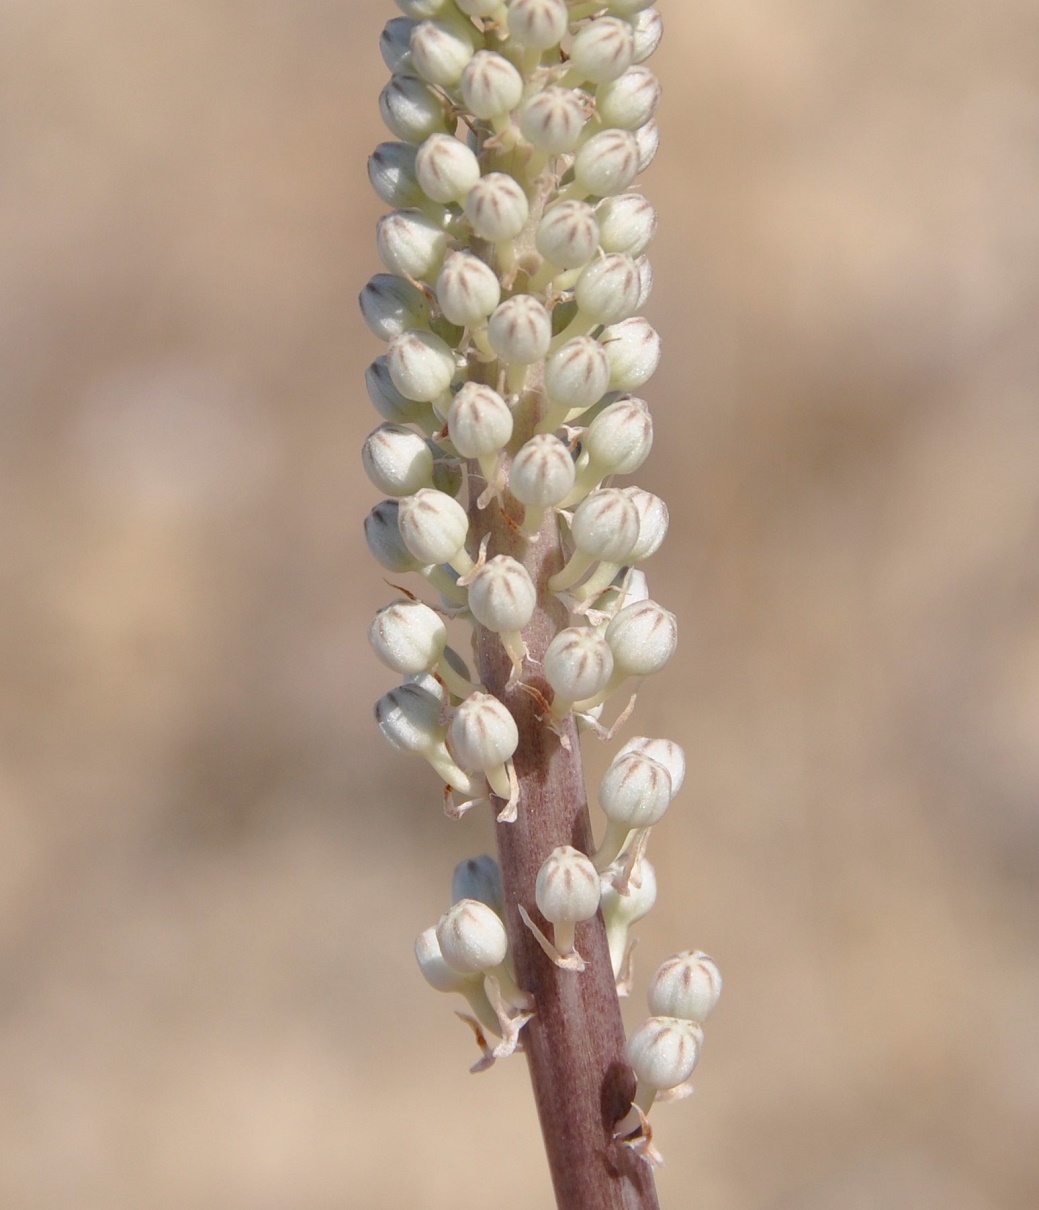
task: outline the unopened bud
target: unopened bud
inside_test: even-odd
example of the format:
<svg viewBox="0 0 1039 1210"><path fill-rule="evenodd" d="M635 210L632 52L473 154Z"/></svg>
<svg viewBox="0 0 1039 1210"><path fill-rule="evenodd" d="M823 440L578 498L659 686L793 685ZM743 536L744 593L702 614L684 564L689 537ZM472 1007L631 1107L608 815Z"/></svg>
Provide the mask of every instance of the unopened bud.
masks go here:
<svg viewBox="0 0 1039 1210"><path fill-rule="evenodd" d="M614 668L613 653L600 632L590 627L568 627L557 633L550 643L543 658L543 674L554 692L553 713L556 717L564 717L574 702L596 697L609 682Z"/></svg>
<svg viewBox="0 0 1039 1210"><path fill-rule="evenodd" d="M461 457L479 459L498 452L508 443L513 431L513 414L499 394L487 385L470 381L463 384L452 401L447 417L450 439Z"/></svg>
<svg viewBox="0 0 1039 1210"><path fill-rule="evenodd" d="M375 336L384 341L389 341L402 332L414 328L425 328L429 324L431 312L429 301L419 288L406 278L391 274L376 274L366 285L359 295L359 304L363 319Z"/></svg>
<svg viewBox="0 0 1039 1210"><path fill-rule="evenodd" d="M570 68L583 80L599 83L610 81L622 75L632 63L634 55L634 34L630 24L615 17L602 17L586 24L575 34L570 50Z"/></svg>
<svg viewBox="0 0 1039 1210"><path fill-rule="evenodd" d="M674 1088L688 1080L696 1066L703 1037L702 1028L694 1022L668 1017L650 1017L630 1039L627 1046L627 1057L641 1085L645 1085L651 1102L653 1092ZM639 1104L643 1098L643 1091L640 1087Z"/></svg>
<svg viewBox="0 0 1039 1210"><path fill-rule="evenodd" d="M460 570L467 570L471 563L463 548L468 532L468 518L464 508L454 498L434 489L426 488L401 500L398 521L401 534L407 547L421 564L453 564Z"/></svg>
<svg viewBox="0 0 1039 1210"><path fill-rule="evenodd" d="M425 194L435 202L443 203L460 202L480 177L480 167L476 155L465 143L449 134L434 134L424 141L417 151L415 162L415 174Z"/></svg>
<svg viewBox="0 0 1039 1210"><path fill-rule="evenodd" d="M559 43L567 31L569 18L566 0L511 0L508 9L508 26L510 38L518 45L539 50L546 49Z"/></svg>
<svg viewBox="0 0 1039 1210"><path fill-rule="evenodd" d="M605 636L613 651L616 668L629 676L647 676L662 669L673 655L677 647L677 622L674 615L652 600L634 602L619 611L609 624Z"/></svg>
<svg viewBox="0 0 1039 1210"><path fill-rule="evenodd" d="M423 192L415 174L416 147L411 143L383 142L378 145L368 159L368 170L369 180L377 196L386 204L396 208L406 208L415 206L423 200Z"/></svg>
<svg viewBox="0 0 1039 1210"><path fill-rule="evenodd" d="M448 344L432 333L421 331L408 331L391 340L387 354L387 365L392 382L406 398L428 402L436 401L448 390L455 372L455 355Z"/></svg>
<svg viewBox="0 0 1039 1210"><path fill-rule="evenodd" d="M607 129L593 136L582 145L575 158L573 167L575 182L590 195L605 197L621 193L629 187L639 173L639 145L634 134L627 130Z"/></svg>
<svg viewBox="0 0 1039 1210"><path fill-rule="evenodd" d="M671 779L672 796L677 795L683 783L686 770L686 763L683 748L673 741L661 738L633 737L622 746L619 756L632 752L639 752L656 760L667 769Z"/></svg>
<svg viewBox="0 0 1039 1210"><path fill-rule="evenodd" d="M722 980L720 972L713 959L703 952L690 950L675 955L665 961L655 973L648 992L649 1009L652 1015L679 1018L703 1024L716 1006L722 992Z"/></svg>
<svg viewBox="0 0 1039 1210"><path fill-rule="evenodd" d="M549 208L539 223L535 236L537 250L551 263L564 269L577 268L587 264L593 257L599 245L600 232L595 211L588 203L580 201L565 201Z"/></svg>
<svg viewBox="0 0 1039 1210"><path fill-rule="evenodd" d="M485 262L469 251L448 252L436 282L437 301L443 314L452 322L468 327L481 325L499 304L501 292L500 283L496 274Z"/></svg>
<svg viewBox="0 0 1039 1210"><path fill-rule="evenodd" d="M617 78L598 86L595 96L597 113L604 125L634 131L652 119L660 102L661 90L659 82L652 71L642 66L633 66Z"/></svg>
<svg viewBox="0 0 1039 1210"><path fill-rule="evenodd" d="M550 86L524 102L519 121L521 133L538 150L550 155L555 155L572 151L577 147L587 118L585 109L577 93L570 89Z"/></svg>
<svg viewBox="0 0 1039 1210"><path fill-rule="evenodd" d="M463 101L467 108L475 117L485 120L490 120L508 113L520 103L523 90L523 78L513 64L503 56L491 50L478 50L472 57L461 74L460 87Z"/></svg>
<svg viewBox="0 0 1039 1210"><path fill-rule="evenodd" d="M528 365L542 359L548 351L551 341L551 317L541 302L531 294L516 294L499 305L489 318L487 332L488 341L500 358L508 363Z"/></svg>
<svg viewBox="0 0 1039 1210"><path fill-rule="evenodd" d="M502 920L491 908L477 900L463 899L453 905L441 918L436 927L436 935L444 960L455 970L464 974L482 973L492 970L503 962L508 951L508 940Z"/></svg>
<svg viewBox="0 0 1039 1210"><path fill-rule="evenodd" d="M385 124L394 135L405 142L418 144L435 132L448 133L452 124L445 101L437 91L413 75L393 75L380 94L379 101L380 113Z"/></svg>
<svg viewBox="0 0 1039 1210"><path fill-rule="evenodd" d="M447 245L446 234L440 226L419 210L396 210L382 217L376 227L377 250L383 263L391 272L407 277L419 279L435 274L443 260Z"/></svg>
<svg viewBox="0 0 1039 1210"><path fill-rule="evenodd" d="M659 45L663 32L663 22L659 12L654 8L642 8L632 22L634 41L634 63L642 63L652 55Z"/></svg>
<svg viewBox="0 0 1039 1210"><path fill-rule="evenodd" d="M597 341L587 336L580 336L569 340L557 349L546 361L544 373L545 388L550 401L568 409L587 409L597 402L609 388L610 368L605 352Z"/></svg>
<svg viewBox="0 0 1039 1210"><path fill-rule="evenodd" d="M464 203L464 209L476 236L494 242L500 242L515 238L523 229L529 213L529 204L523 189L514 178L502 172L492 172L482 177L467 194Z"/></svg>
<svg viewBox="0 0 1039 1210"><path fill-rule="evenodd" d="M641 193L623 193L605 199L595 208L595 216L599 226L601 247L608 252L622 252L634 257L640 256L650 244L657 227L657 212Z"/></svg>
<svg viewBox="0 0 1039 1210"><path fill-rule="evenodd" d="M386 496L405 496L431 484L433 471L433 455L425 440L410 429L397 424L382 424L371 433L362 447L362 464L371 482Z"/></svg>
<svg viewBox="0 0 1039 1210"><path fill-rule="evenodd" d="M661 354L661 341L659 335L642 316L633 316L605 328L599 337L611 366L611 389L628 392L636 390L642 386L651 378L659 363Z"/></svg>
<svg viewBox="0 0 1039 1210"><path fill-rule="evenodd" d="M596 324L614 324L635 314L640 296L640 282L638 270L633 259L624 253L613 253L596 258L584 268L575 286L575 297L579 310Z"/></svg>
<svg viewBox="0 0 1039 1210"><path fill-rule="evenodd" d="M389 71L394 74L414 74L411 70L411 49L410 42L411 34L417 23L414 19L403 17L396 17L389 20L384 27L380 36L379 47L382 58Z"/></svg>
<svg viewBox="0 0 1039 1210"><path fill-rule="evenodd" d="M429 83L449 89L457 84L464 69L473 56L474 42L460 21L452 24L426 20L416 26L410 34L411 64L414 72Z"/></svg>

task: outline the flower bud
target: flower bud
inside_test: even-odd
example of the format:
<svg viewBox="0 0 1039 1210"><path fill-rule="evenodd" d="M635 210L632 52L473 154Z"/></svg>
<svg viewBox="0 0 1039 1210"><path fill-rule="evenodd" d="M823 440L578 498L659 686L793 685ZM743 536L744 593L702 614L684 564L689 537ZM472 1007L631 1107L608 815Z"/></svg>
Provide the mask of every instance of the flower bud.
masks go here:
<svg viewBox="0 0 1039 1210"><path fill-rule="evenodd" d="M623 193L605 199L595 208L595 215L599 226L601 247L607 252L622 252L634 257L639 257L649 245L655 234L658 220L656 211L645 197L638 193Z"/></svg>
<svg viewBox="0 0 1039 1210"><path fill-rule="evenodd" d="M508 941L504 926L499 916L485 904L473 899L462 899L445 912L436 926L436 936L444 959L450 967L463 974L483 973L492 970L503 962L508 951Z"/></svg>
<svg viewBox="0 0 1039 1210"><path fill-rule="evenodd" d="M634 132L635 142L638 157L636 174L645 172L654 160L659 149L660 139L659 127L655 120L650 120L640 127Z"/></svg>
<svg viewBox="0 0 1039 1210"><path fill-rule="evenodd" d="M501 289L498 277L488 265L472 253L459 251L448 253L436 282L437 299L442 313L452 322L467 327L476 327L483 323L500 302Z"/></svg>
<svg viewBox="0 0 1039 1210"><path fill-rule="evenodd" d="M686 766L685 756L682 747L673 741L660 738L634 737L622 746L619 755L624 755L631 752L639 752L656 760L667 769L671 779L672 797L677 795L684 781Z"/></svg>
<svg viewBox="0 0 1039 1210"><path fill-rule="evenodd" d="M445 342L430 332L408 331L391 340L386 356L388 370L394 386L407 398L427 402L435 401L448 390L455 372L455 354Z"/></svg>
<svg viewBox="0 0 1039 1210"><path fill-rule="evenodd" d="M368 170L369 180L377 196L389 206L399 208L413 207L423 201L423 192L415 174L416 147L410 143L384 142L378 145L368 159Z"/></svg>
<svg viewBox="0 0 1039 1210"><path fill-rule="evenodd" d="M369 640L373 650L382 663L401 675L417 675L434 667L443 655L447 641L447 631L443 619L432 609L420 601L402 598L379 610L369 627Z"/></svg>
<svg viewBox="0 0 1039 1210"><path fill-rule="evenodd" d="M570 89L551 86L533 96L524 103L519 119L521 134L539 151L552 155L573 151L577 146L587 119L587 114L578 94Z"/></svg>
<svg viewBox="0 0 1039 1210"><path fill-rule="evenodd" d="M508 27L510 39L519 46L541 50L557 45L567 32L569 17L565 0L512 0L508 8Z"/></svg>
<svg viewBox="0 0 1039 1210"><path fill-rule="evenodd" d="M398 523L405 544L421 565L455 563L461 551L464 555L464 545L468 532L468 518L464 509L454 498L434 489L425 488L400 500Z"/></svg>
<svg viewBox="0 0 1039 1210"><path fill-rule="evenodd" d="M515 179L505 173L491 172L482 177L467 194L464 203L464 209L476 237L494 242L500 242L515 238L523 229L529 213L529 203L522 188Z"/></svg>
<svg viewBox="0 0 1039 1210"><path fill-rule="evenodd" d="M478 857L464 860L457 865L453 873L451 897L453 903L465 898L477 900L492 908L499 916L504 914L504 899L500 869L496 859L485 854Z"/></svg>
<svg viewBox="0 0 1039 1210"><path fill-rule="evenodd" d="M628 562L635 563L648 558L658 550L667 534L669 519L669 513L665 502L660 497L634 486L621 489L626 493L635 505L639 515L639 539L628 555Z"/></svg>
<svg viewBox="0 0 1039 1210"><path fill-rule="evenodd" d="M374 407L386 420L403 425L414 423L424 425L433 415L428 402L412 400L404 396L395 386L390 375L387 358L384 354L376 359L366 370L365 380L368 396Z"/></svg>
<svg viewBox="0 0 1039 1210"><path fill-rule="evenodd" d="M718 1003L722 989L721 974L713 959L703 952L689 950L672 956L659 967L652 980L648 994L650 1012L655 1016L674 1017L703 1024Z"/></svg>
<svg viewBox="0 0 1039 1210"><path fill-rule="evenodd" d="M689 1079L696 1065L703 1036L702 1028L694 1022L668 1017L650 1017L629 1040L626 1051L628 1060L640 1082L652 1090L663 1090L676 1087Z"/></svg>
<svg viewBox="0 0 1039 1210"><path fill-rule="evenodd" d="M640 752L635 751L616 756L605 773L599 786L599 802L610 823L621 825L627 831L653 826L663 817L673 797L670 776L662 764Z"/></svg>
<svg viewBox="0 0 1039 1210"><path fill-rule="evenodd" d="M571 535L575 548L593 558L619 564L626 561L628 554L638 538L639 523L637 510L621 489L607 488L592 493L576 507L571 524Z"/></svg>
<svg viewBox="0 0 1039 1210"><path fill-rule="evenodd" d="M643 8L632 21L634 40L634 63L642 63L652 55L659 45L663 32L663 22L659 12L654 8Z"/></svg>
<svg viewBox="0 0 1039 1210"><path fill-rule="evenodd" d="M435 990L447 993L456 992L465 994L477 978L475 974L462 974L449 965L444 959L437 940L435 927L430 927L423 932L416 941L415 946L416 959L424 978Z"/></svg>
<svg viewBox="0 0 1039 1210"><path fill-rule="evenodd" d="M612 324L632 316L637 308L640 291L640 282L638 270L633 259L625 254L613 253L596 258L584 268L575 286L575 297L579 310L596 324Z"/></svg>
<svg viewBox="0 0 1039 1210"><path fill-rule="evenodd" d="M542 256L555 265L565 269L581 267L589 262L598 248L600 233L595 212L588 203L580 201L566 201L551 207L543 216L538 226L535 236L536 247Z"/></svg>
<svg viewBox="0 0 1039 1210"><path fill-rule="evenodd" d="M462 457L478 459L499 452L508 442L513 432L513 414L500 395L489 386L471 381L463 384L451 403L447 418L449 435L455 448Z"/></svg>
<svg viewBox="0 0 1039 1210"><path fill-rule="evenodd" d="M364 523L365 538L371 553L380 565L392 572L404 572L418 570L422 565L406 546L400 533L398 522L400 503L396 500L385 500L371 510Z"/></svg>
<svg viewBox="0 0 1039 1210"><path fill-rule="evenodd" d="M380 732L396 748L427 760L442 779L454 788L467 793L473 789L470 779L453 761L444 743L446 728L441 720L442 702L437 696L417 684L407 682L383 696L375 706L375 716Z"/></svg>
<svg viewBox="0 0 1039 1210"><path fill-rule="evenodd" d="M592 918L598 912L601 890L600 877L591 860L583 853L571 846L559 846L553 850L542 864L536 877L535 900L542 915L553 924L572 924Z"/></svg>
<svg viewBox="0 0 1039 1210"><path fill-rule="evenodd" d="M522 630L530 622L536 603L536 590L528 572L517 560L505 555L499 555L491 558L476 571L469 584L469 606L473 615L480 624L495 632Z"/></svg>
<svg viewBox="0 0 1039 1210"><path fill-rule="evenodd" d="M523 78L511 62L499 53L488 50L478 50L472 57L462 73L460 81L460 89L464 105L474 116L483 120L491 120L508 113L520 103L523 91Z"/></svg>
<svg viewBox="0 0 1039 1210"><path fill-rule="evenodd" d="M546 361L544 373L545 389L551 401L568 409L587 409L597 402L609 388L610 368L604 351L598 341L586 336L578 336L564 343Z"/></svg>
<svg viewBox="0 0 1039 1210"><path fill-rule="evenodd" d="M371 482L386 496L407 496L432 483L433 455L425 440L410 429L396 424L382 424L371 433L362 447L362 464Z"/></svg>
<svg viewBox="0 0 1039 1210"><path fill-rule="evenodd" d="M359 295L359 303L362 316L371 331L381 340L389 341L407 329L428 327L431 314L429 301L419 288L406 278L390 274L377 274L371 278Z"/></svg>
<svg viewBox="0 0 1039 1210"><path fill-rule="evenodd" d="M419 210L396 210L382 217L376 225L377 250L384 265L393 273L412 278L420 279L436 273L444 257L447 245L446 234L440 226Z"/></svg>
<svg viewBox="0 0 1039 1210"><path fill-rule="evenodd" d="M432 135L422 143L415 156L415 174L425 194L435 202L442 203L460 202L480 177L480 167L476 155L465 143L451 135L438 133Z"/></svg>
<svg viewBox="0 0 1039 1210"><path fill-rule="evenodd" d="M599 337L611 366L611 389L627 392L637 390L651 378L659 363L661 354L661 341L659 335L645 319L639 316L633 316L605 328Z"/></svg>
<svg viewBox="0 0 1039 1210"><path fill-rule="evenodd" d="M552 336L551 318L543 304L530 294L516 294L499 305L489 318L487 332L488 342L504 362L528 365L542 359L548 351Z"/></svg>
<svg viewBox="0 0 1039 1210"><path fill-rule="evenodd" d="M652 119L659 104L661 93L659 81L650 69L642 66L633 66L616 79L599 85L595 93L596 107L600 119L605 126L625 129L634 131Z"/></svg>
<svg viewBox="0 0 1039 1210"><path fill-rule="evenodd" d="M461 703L455 712L450 728L450 745L459 763L464 769L489 773L510 760L518 745L519 739L516 724L510 712L499 699L489 694L474 692Z"/></svg>
<svg viewBox="0 0 1039 1210"><path fill-rule="evenodd" d="M411 34L417 23L414 19L403 17L396 17L389 20L384 27L380 36L379 49L384 62L391 73L403 75L414 74L411 67L411 49L410 42Z"/></svg>
<svg viewBox="0 0 1039 1210"><path fill-rule="evenodd" d="M582 448L595 468L595 476L600 480L608 474L631 474L644 462L652 447L653 433L652 419L645 401L629 396L610 404L597 414L582 436Z"/></svg>
<svg viewBox="0 0 1039 1210"><path fill-rule="evenodd" d="M570 68L583 80L599 83L610 81L622 75L632 63L634 55L634 34L630 24L615 17L601 17L582 26L574 36L570 50Z"/></svg>
<svg viewBox="0 0 1039 1210"><path fill-rule="evenodd" d="M621 193L629 187L639 173L639 145L634 134L627 130L606 129L594 135L583 144L577 153L573 166L575 182L590 195L605 197Z"/></svg>
<svg viewBox="0 0 1039 1210"><path fill-rule="evenodd" d="M543 658L543 674L559 700L560 710L553 701L553 713L558 717L564 717L574 702L596 697L609 682L614 668L613 653L600 633L589 627L568 627L558 632L550 643Z"/></svg>
<svg viewBox="0 0 1039 1210"><path fill-rule="evenodd" d="M439 93L422 81L411 75L393 75L380 94L379 101L380 114L387 128L399 139L407 143L419 144L435 132L449 133L453 123L444 100Z"/></svg>
<svg viewBox="0 0 1039 1210"><path fill-rule="evenodd" d="M658 671L666 665L677 648L677 622L674 615L652 600L634 602L620 610L608 625L605 636L614 654L615 668L630 676L646 676Z"/></svg>
<svg viewBox="0 0 1039 1210"><path fill-rule="evenodd" d="M411 67L416 74L429 83L445 88L450 88L457 84L464 69L474 54L474 40L461 22L449 24L427 20L415 26L410 35Z"/></svg>
<svg viewBox="0 0 1039 1210"><path fill-rule="evenodd" d="M517 453L512 462L509 473L509 488L513 496L526 506L527 514L522 527L524 533L533 534L540 528L544 510L558 504L567 497L574 485L576 475L573 459L567 446L553 434L538 434L529 439Z"/></svg>

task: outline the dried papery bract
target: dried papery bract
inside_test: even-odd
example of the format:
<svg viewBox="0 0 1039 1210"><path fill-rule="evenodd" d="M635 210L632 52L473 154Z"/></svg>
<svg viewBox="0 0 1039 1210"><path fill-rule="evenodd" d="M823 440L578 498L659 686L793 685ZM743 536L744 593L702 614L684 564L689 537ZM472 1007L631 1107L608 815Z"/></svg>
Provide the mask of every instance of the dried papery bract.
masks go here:
<svg viewBox="0 0 1039 1210"><path fill-rule="evenodd" d="M648 255L658 217L636 182L658 153L660 82L646 63L660 41L663 22L647 0L399 0L379 43L391 76L378 101L389 135L368 160L369 180L390 212L378 221L375 244L382 267L360 292L362 322L386 347L366 372L367 393L382 421L363 445L363 468L383 499L364 523L368 546L401 595L377 613L368 635L377 657L405 681L376 704L377 726L391 745L428 761L443 780L446 814L495 821L499 859L475 857L455 868L449 910L415 944L420 969L432 987L465 996L481 1071L522 1046L527 1056L559 1210L656 1210L648 1110L662 1089L677 1097L698 1056L702 1025L721 988L716 966L699 951L684 951L659 968L650 996L651 1018L626 1045L618 1001L633 985L633 927L657 898L648 840L686 776L684 753L675 741L636 736L614 757L598 789L605 825L592 826L580 761L583 736L610 740L627 721L643 678L664 668L678 646L676 617L651 595L643 567L668 536L669 509L653 491L617 479L640 470L654 446L653 422L641 393L661 358L661 339L644 315L654 281ZM472 673L447 642L470 655L458 632L472 636Z"/></svg>

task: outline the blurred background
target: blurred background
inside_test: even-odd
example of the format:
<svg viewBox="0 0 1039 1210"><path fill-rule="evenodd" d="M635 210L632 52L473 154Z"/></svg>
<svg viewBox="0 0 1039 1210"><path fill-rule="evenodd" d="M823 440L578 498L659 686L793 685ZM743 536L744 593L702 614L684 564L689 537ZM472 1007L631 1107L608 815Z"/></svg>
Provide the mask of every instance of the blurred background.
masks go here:
<svg viewBox="0 0 1039 1210"><path fill-rule="evenodd" d="M371 1210L547 1207L552 1202L522 1060L471 1077L472 1038L413 967L412 939L446 907L452 864L492 844L487 820L444 821L435 776L382 745L369 710L390 679L366 649L366 622L391 593L361 541L361 518L377 497L359 468L358 446L375 421L361 377L380 347L359 321L355 295L377 266L365 157L380 139L378 31L397 10L387 0L9 0L0 9L0 361L2 365L0 563L0 1204L7 1210ZM643 183L662 218L649 316L665 337L665 364L648 389L659 441L638 482L668 499L673 537L648 568L655 595L681 616L680 654L644 693L627 734L667 734L686 746L692 771L654 849L662 899L642 927L630 1024L641 1018L646 978L667 953L693 945L714 953L726 979L690 1101L655 1112L662 1202L673 1210L1019 1210L1039 1204L1039 962L1039 9L1032 1L671 0L655 69L664 82L663 150Z"/></svg>

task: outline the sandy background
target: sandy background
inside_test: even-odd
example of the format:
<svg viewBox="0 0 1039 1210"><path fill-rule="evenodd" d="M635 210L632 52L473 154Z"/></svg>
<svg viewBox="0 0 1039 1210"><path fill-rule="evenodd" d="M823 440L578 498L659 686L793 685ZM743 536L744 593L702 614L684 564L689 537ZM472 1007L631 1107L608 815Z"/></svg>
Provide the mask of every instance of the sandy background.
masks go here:
<svg viewBox="0 0 1039 1210"><path fill-rule="evenodd" d="M383 135L374 100L385 74L375 46L389 0L8 0L0 9L0 483L0 1205L6 1210L372 1210L548 1207L550 1197L521 1061L470 1078L468 1035L412 967L412 938L443 910L452 863L487 846L483 821L445 822L431 772L393 757L373 731L369 705L390 682L365 647L364 625L389 594L361 542L361 517L375 500L356 453L374 419L360 377L379 347L356 316L356 292L377 266L364 158ZM674 536L648 569L656 595L682 618L680 655L643 697L634 728L680 739L693 770L655 848L662 902L641 928L642 979L670 951L695 944L716 954L727 980L691 1101L658 1112L662 1200L672 1210L1024 1210L1039 1203L1039 963L1039 205L1039 10L1033 0L853 3L824 0L671 0L656 69L665 83L664 148L644 184L662 216L651 317L666 339L666 362L651 386L659 446L638 479L670 502Z"/></svg>

